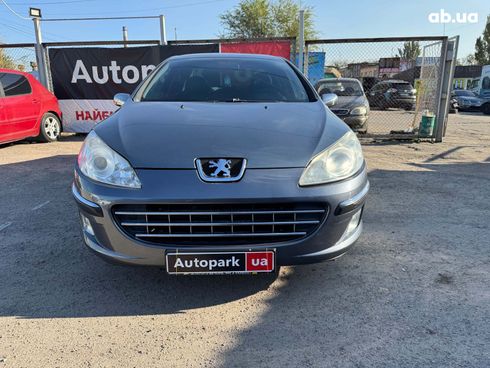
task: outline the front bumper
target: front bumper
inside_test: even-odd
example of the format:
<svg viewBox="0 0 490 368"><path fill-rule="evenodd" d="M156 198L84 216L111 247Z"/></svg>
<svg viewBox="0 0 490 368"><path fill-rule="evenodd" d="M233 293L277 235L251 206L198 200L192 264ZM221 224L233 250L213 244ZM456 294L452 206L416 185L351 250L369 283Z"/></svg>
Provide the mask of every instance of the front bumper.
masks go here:
<svg viewBox="0 0 490 368"><path fill-rule="evenodd" d="M416 97L411 97L395 96L397 97L392 97L388 98L388 105L391 107L395 107L414 106L416 103Z"/></svg>
<svg viewBox="0 0 490 368"><path fill-rule="evenodd" d="M136 170L142 185L142 189L130 189L113 187L94 182L76 170L72 191L82 217L91 224L88 230L86 225L82 227L83 237L86 245L97 254L107 260L123 264L165 266L165 251L184 250L188 252L257 251L268 249L275 249L277 266L312 263L335 258L345 253L359 237L362 231L362 219L354 231L346 238L344 234L351 219L358 211L362 211L369 187L365 166L359 173L350 179L335 183L308 187L298 187L298 181L303 169L299 168L287 169L249 169L239 183L217 183L211 184L200 181L195 170ZM151 244L131 238L115 224L112 213L112 206L119 204L186 203L218 203L305 202L303 201L325 203L329 208L328 215L314 232L308 236L297 240L263 244L231 245L179 246Z"/></svg>
<svg viewBox="0 0 490 368"><path fill-rule="evenodd" d="M368 116L366 115L360 115L356 116L353 116L341 117L342 119L351 129L356 130L361 130L365 128L366 120L367 122Z"/></svg>

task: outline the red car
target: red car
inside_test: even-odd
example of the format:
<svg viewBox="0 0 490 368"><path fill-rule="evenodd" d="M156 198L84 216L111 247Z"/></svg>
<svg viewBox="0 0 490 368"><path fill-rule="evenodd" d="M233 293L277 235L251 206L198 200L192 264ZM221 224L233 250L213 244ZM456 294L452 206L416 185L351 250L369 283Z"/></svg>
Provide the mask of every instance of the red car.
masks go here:
<svg viewBox="0 0 490 368"><path fill-rule="evenodd" d="M0 143L4 143L23 139L33 137L45 142L49 142L57 140L62 129L61 121L62 115L56 97L50 92L33 76L27 73L13 70L4 69L0 69Z"/></svg>

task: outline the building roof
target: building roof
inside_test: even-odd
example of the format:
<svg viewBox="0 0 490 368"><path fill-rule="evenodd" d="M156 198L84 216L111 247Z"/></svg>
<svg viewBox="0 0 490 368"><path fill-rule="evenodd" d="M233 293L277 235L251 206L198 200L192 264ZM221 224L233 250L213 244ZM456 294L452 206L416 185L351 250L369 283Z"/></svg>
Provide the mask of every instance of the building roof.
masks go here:
<svg viewBox="0 0 490 368"><path fill-rule="evenodd" d="M456 66L454 76L454 78L476 78L481 76L482 70L482 66L480 65L466 65L464 66Z"/></svg>

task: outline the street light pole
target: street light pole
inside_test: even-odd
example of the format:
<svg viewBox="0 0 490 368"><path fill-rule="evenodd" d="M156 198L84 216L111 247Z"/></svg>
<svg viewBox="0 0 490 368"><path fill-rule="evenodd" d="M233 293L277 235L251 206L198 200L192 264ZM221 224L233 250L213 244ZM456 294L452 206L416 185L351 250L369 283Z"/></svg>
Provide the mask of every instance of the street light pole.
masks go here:
<svg viewBox="0 0 490 368"><path fill-rule="evenodd" d="M49 89L47 66L43 48L42 43L42 38L40 22L40 17L36 16L32 18L34 25L35 34L36 42L35 47L36 59L38 67L39 77L40 82L47 88Z"/></svg>

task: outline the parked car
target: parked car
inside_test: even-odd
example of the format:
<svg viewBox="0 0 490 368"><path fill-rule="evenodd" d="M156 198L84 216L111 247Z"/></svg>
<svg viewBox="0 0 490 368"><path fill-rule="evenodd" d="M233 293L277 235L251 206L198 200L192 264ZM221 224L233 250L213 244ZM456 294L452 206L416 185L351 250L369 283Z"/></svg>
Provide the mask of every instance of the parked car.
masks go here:
<svg viewBox="0 0 490 368"><path fill-rule="evenodd" d="M451 97L455 98L458 102L459 108L462 111L481 111L482 106L485 102L485 100L479 97L475 92L467 90L453 90Z"/></svg>
<svg viewBox="0 0 490 368"><path fill-rule="evenodd" d="M309 263L335 258L345 253L361 235L364 203L369 187L361 146L355 134L334 114L324 107L324 103L299 70L285 59L263 55L219 54L193 54L171 57L160 64L131 95L117 94L114 100L121 108L89 133L79 153L72 190L80 211L83 236L86 245L97 254L109 260L125 264L165 266L168 273L231 273L272 272L282 265ZM336 95L330 94L323 97L333 101Z"/></svg>
<svg viewBox="0 0 490 368"><path fill-rule="evenodd" d="M362 133L367 133L368 127L368 117L370 109L369 104L361 84L357 79L351 78L337 78L333 79L323 79L317 82L316 89L320 96L333 93L339 96L334 105L330 106L330 110L343 120L352 130Z"/></svg>
<svg viewBox="0 0 490 368"><path fill-rule="evenodd" d="M62 115L56 97L51 93L30 74L18 71L5 69L0 69L0 143L4 143L34 137L41 141L48 142L57 140L62 129L61 120Z"/></svg>
<svg viewBox="0 0 490 368"><path fill-rule="evenodd" d="M387 80L376 83L367 95L371 107L376 107L381 109L392 108L402 108L406 110L412 110L415 108L416 100L416 91L410 83L402 80Z"/></svg>

